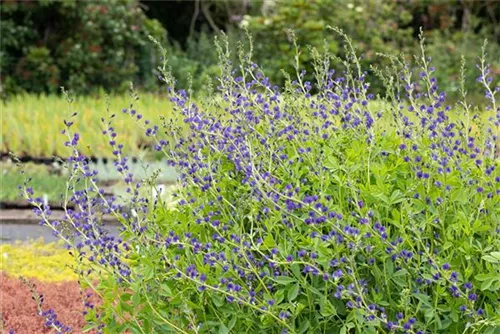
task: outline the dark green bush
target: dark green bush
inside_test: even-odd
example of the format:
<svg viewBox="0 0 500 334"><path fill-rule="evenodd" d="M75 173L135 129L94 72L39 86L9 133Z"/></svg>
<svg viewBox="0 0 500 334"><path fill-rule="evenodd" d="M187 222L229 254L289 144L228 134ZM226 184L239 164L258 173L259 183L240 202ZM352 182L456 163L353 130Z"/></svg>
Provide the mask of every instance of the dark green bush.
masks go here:
<svg viewBox="0 0 500 334"><path fill-rule="evenodd" d="M164 40L166 33L158 21L148 19L136 0L117 1L113 0L97 2L69 0L71 1L40 1L36 2L10 1L3 3L1 9L1 29L10 33L2 35L1 48L2 89L6 94L22 90L37 92L54 92L61 86L67 86L79 93L86 93L105 86L107 90L122 90L130 80L140 83L152 82L155 59L151 59L151 46L145 37L149 34Z"/></svg>
<svg viewBox="0 0 500 334"><path fill-rule="evenodd" d="M288 72L293 71L295 51L287 39L287 30L294 30L299 44L303 46L309 45L318 48L326 48L330 53L341 56L344 52L339 43L339 38L325 28L329 25L334 25L340 27L353 38L356 47L363 56L362 65L373 64L375 60L380 62L376 55L377 52L389 53L395 49L408 52L414 46L415 42L412 36L413 30L408 26L412 19L412 15L404 6L397 2L363 1L356 1L350 2L327 0L310 1L300 0L286 1L277 1L273 7L267 9L262 16L254 17L245 17L240 24L247 27L255 37L255 49L256 57L274 81L283 82L284 78L280 70L284 69ZM301 52L300 61L302 67L312 74L311 53ZM276 53L276 46L280 52L278 57Z"/></svg>
<svg viewBox="0 0 500 334"><path fill-rule="evenodd" d="M354 46L362 56L361 63L365 67L375 89L379 93L383 91L383 85L377 79L371 67L383 68L390 63L388 58L378 55L402 52L407 55L406 59L410 64L413 60L410 55L418 51L417 35L420 25L424 27L425 34L428 38L429 54L446 68L442 70L439 76L440 82L455 100L458 96L457 74L460 70L461 58L463 54L468 68L473 68L477 60L476 53L486 38L491 40L488 47L493 72L500 70L499 56L500 52L494 27L484 15L491 11L495 11L495 5L485 4L473 4L445 3L437 1L413 2L400 1L382 2L376 0L347 2L332 0L318 0L312 1L293 0L289 1L270 1L251 15L241 16L238 27L248 29L254 37L254 58L262 67L267 75L275 82L283 84L286 76L282 70L293 75L295 62L295 49L288 39L287 32L292 28L302 49L309 47L328 52L337 57L345 57L345 51L339 45L339 38L324 28L330 24L340 27L354 37ZM178 80L178 85L184 88L188 86L188 72L192 74L194 91L203 86L206 77L214 74L216 51L211 45L211 34L204 32L188 37L182 48L179 43L170 49L172 71ZM306 80L312 80L312 52L301 52L299 59L300 66L306 70L308 74ZM226 33L234 46L241 39L244 30L227 28ZM466 75L467 85L473 88L472 94L477 96L483 93L471 83L476 79L470 70ZM337 65L335 70L343 70Z"/></svg>

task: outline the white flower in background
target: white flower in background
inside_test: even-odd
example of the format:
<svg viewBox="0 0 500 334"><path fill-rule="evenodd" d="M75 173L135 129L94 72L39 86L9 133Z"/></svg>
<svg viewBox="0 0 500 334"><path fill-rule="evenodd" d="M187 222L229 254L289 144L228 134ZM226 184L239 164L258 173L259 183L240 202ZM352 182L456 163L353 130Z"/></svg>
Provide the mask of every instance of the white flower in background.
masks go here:
<svg viewBox="0 0 500 334"><path fill-rule="evenodd" d="M261 7L261 11L263 15L263 16L267 16L271 14L271 13L276 7L276 0L264 0L264 1Z"/></svg>
<svg viewBox="0 0 500 334"><path fill-rule="evenodd" d="M249 24L249 20L252 18L248 15L244 15L242 20L240 21L239 26L242 28L244 28L248 26Z"/></svg>
<svg viewBox="0 0 500 334"><path fill-rule="evenodd" d="M356 12L361 13L363 11L363 7L359 6L358 5L355 9Z"/></svg>
<svg viewBox="0 0 500 334"><path fill-rule="evenodd" d="M152 195L155 199L157 196L161 196L164 195L166 187L162 184L160 184L155 187L152 187Z"/></svg>
<svg viewBox="0 0 500 334"><path fill-rule="evenodd" d="M352 3L348 3L347 6L348 9L353 9L354 8L354 4Z"/></svg>

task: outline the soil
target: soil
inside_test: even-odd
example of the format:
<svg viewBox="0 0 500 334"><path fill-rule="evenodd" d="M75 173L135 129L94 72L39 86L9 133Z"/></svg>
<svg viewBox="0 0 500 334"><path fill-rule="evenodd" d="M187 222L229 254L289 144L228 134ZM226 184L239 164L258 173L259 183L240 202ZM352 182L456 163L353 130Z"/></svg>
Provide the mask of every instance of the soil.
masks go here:
<svg viewBox="0 0 500 334"><path fill-rule="evenodd" d="M16 334L40 334L54 333L56 332L45 327L43 318L38 316L36 304L32 298L29 288L21 283L19 279L9 276L4 273L0 273L0 308L3 324L3 333L8 333L12 328ZM31 280L36 286L38 294L45 296L43 310L53 309L57 315L59 321L72 328L72 333L82 333L82 329L85 325L85 321L82 313L84 309L79 286L77 282L46 283L35 280Z"/></svg>

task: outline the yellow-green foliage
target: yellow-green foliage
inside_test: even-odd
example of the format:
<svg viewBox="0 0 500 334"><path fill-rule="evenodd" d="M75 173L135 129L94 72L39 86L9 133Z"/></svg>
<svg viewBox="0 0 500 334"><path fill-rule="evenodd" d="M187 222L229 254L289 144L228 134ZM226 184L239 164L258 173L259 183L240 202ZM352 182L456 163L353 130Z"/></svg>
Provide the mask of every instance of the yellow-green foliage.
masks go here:
<svg viewBox="0 0 500 334"><path fill-rule="evenodd" d="M141 150L140 146L148 142L147 138L139 127L134 125L129 116L122 114L122 110L130 106L130 99L127 95L111 96L108 100L104 97L76 97L70 111L65 97L52 95L33 95L25 94L12 97L2 108L2 131L0 135L0 141L1 151L11 151L18 155L27 154L34 156L46 156L50 157L55 154L61 156L68 156L68 148L63 145L66 139L60 132L64 127L63 120L68 118L72 112L78 112L73 130L81 135L81 148L91 147L82 152L89 155L112 157L111 151L102 133L102 126L101 117L107 117L107 101L108 101L110 114L116 114L113 123L118 135L118 141L125 145L125 152L135 155ZM172 105L164 95L141 94L139 100L134 102L134 109L155 124L161 125L160 115L168 118L172 112Z"/></svg>
<svg viewBox="0 0 500 334"><path fill-rule="evenodd" d="M103 95L99 98L90 96L76 98L70 111L66 100L63 96L23 94L12 97L5 105L1 105L2 111L2 130L0 134L0 143L1 151L6 152L10 151L18 155L44 156L49 157L53 155L68 156L69 150L63 145L67 138L60 133L64 127L63 120L68 118L72 112L78 112L72 129L80 134L80 147L85 155L103 157L112 157L112 153L102 132L102 126L101 117L107 117L108 104L110 114L117 114L112 121L118 135L117 142L125 145L124 151L128 155L138 156L147 144L151 148L151 138L146 137L143 130L136 126L129 115L123 115L122 110L130 106L130 97L125 95L110 96L108 100ZM168 119L173 116L173 107L165 95L141 94L139 100L134 102L134 109L155 124L161 125L160 115ZM376 111L386 108L385 104L379 101L372 101L372 110ZM307 104L302 107L303 112L308 112ZM487 113L483 113L486 119Z"/></svg>
<svg viewBox="0 0 500 334"><path fill-rule="evenodd" d="M75 280L77 276L70 267L75 263L74 259L60 244L52 243L44 243L42 239L29 242L17 242L14 244L4 244L0 245L0 271L3 271L14 277L21 276L38 279L42 281L53 282Z"/></svg>

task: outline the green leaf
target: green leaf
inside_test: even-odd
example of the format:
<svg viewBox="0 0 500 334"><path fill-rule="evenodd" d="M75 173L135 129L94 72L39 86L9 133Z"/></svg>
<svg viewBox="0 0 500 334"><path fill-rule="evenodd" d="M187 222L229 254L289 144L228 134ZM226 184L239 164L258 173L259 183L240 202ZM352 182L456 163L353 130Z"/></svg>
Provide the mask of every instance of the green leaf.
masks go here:
<svg viewBox="0 0 500 334"><path fill-rule="evenodd" d="M391 205L393 205L402 202L405 198L403 193L398 189L399 190L395 190L391 195L389 200Z"/></svg>
<svg viewBox="0 0 500 334"><path fill-rule="evenodd" d="M153 278L154 274L154 271L152 267L150 266L145 266L144 270L143 271L144 278L145 280L149 280Z"/></svg>
<svg viewBox="0 0 500 334"><path fill-rule="evenodd" d="M414 293L413 296L418 299L421 303L427 307L431 308L431 305L429 301L429 296L424 294L418 293Z"/></svg>
<svg viewBox="0 0 500 334"><path fill-rule="evenodd" d="M274 279L274 280L281 284L286 285L288 285L292 283L296 282L296 279L292 277L286 276L279 276Z"/></svg>
<svg viewBox="0 0 500 334"><path fill-rule="evenodd" d="M399 212L395 207L394 209L393 209L391 214L392 214L393 221L399 223L401 218L401 216Z"/></svg>
<svg viewBox="0 0 500 334"><path fill-rule="evenodd" d="M263 242L265 246L269 248L269 249L273 248L276 243L271 233L268 233Z"/></svg>
<svg viewBox="0 0 500 334"><path fill-rule="evenodd" d="M235 316L233 316L228 324L228 329L230 330L235 326L237 319L237 317Z"/></svg>
<svg viewBox="0 0 500 334"><path fill-rule="evenodd" d="M293 274L298 278L302 277L301 276L300 268L299 264L295 263L291 265L291 269Z"/></svg>
<svg viewBox="0 0 500 334"><path fill-rule="evenodd" d="M484 334L494 334L495 332L495 328L493 327L489 327L485 329L483 333Z"/></svg>
<svg viewBox="0 0 500 334"><path fill-rule="evenodd" d="M304 333L309 329L310 325L310 324L309 320L307 320L302 322L300 327L299 328L298 333L300 334Z"/></svg>
<svg viewBox="0 0 500 334"><path fill-rule="evenodd" d="M426 309L424 313L424 316L426 320L426 323L431 323L431 321L434 317L435 313L435 310L432 308L428 308L430 309Z"/></svg>
<svg viewBox="0 0 500 334"><path fill-rule="evenodd" d="M488 255L484 255L483 258L483 260L493 263L499 263L500 265L500 252L492 252Z"/></svg>
<svg viewBox="0 0 500 334"><path fill-rule="evenodd" d="M489 279L491 280L487 280L482 283L480 289L481 291L488 290L496 279Z"/></svg>
<svg viewBox="0 0 500 334"><path fill-rule="evenodd" d="M454 322L458 322L459 320L459 316L457 312L452 312L450 313L450 317Z"/></svg>
<svg viewBox="0 0 500 334"><path fill-rule="evenodd" d="M167 284L162 284L160 290L159 289L159 294L162 296L168 297L172 296L172 292L170 288Z"/></svg>
<svg viewBox="0 0 500 334"><path fill-rule="evenodd" d="M494 277L496 276L490 273L486 274L480 274L475 276L475 279L479 281L484 281L488 280L492 278L496 278Z"/></svg>
<svg viewBox="0 0 500 334"><path fill-rule="evenodd" d="M132 298L132 302L135 309L136 308L140 305L141 297L140 299L140 294L136 292L136 293L133 294L131 300Z"/></svg>
<svg viewBox="0 0 500 334"><path fill-rule="evenodd" d="M452 202L467 203L468 201L468 194L466 190L462 188L459 188L453 192L452 193L450 199Z"/></svg>
<svg viewBox="0 0 500 334"><path fill-rule="evenodd" d="M220 296L215 294L211 294L211 299L215 306L220 307L224 305L224 302L223 297Z"/></svg>
<svg viewBox="0 0 500 334"><path fill-rule="evenodd" d="M392 276L394 272L394 265L393 260L392 262L389 258L386 262L387 274L388 272L389 276Z"/></svg>
<svg viewBox="0 0 500 334"><path fill-rule="evenodd" d="M287 297L290 302L294 300L297 296L299 291L300 286L299 284L295 284L291 286L288 291Z"/></svg>
<svg viewBox="0 0 500 334"><path fill-rule="evenodd" d="M280 289L274 294L276 303L278 304L282 301L283 301L285 296L284 295L285 291L284 289Z"/></svg>
<svg viewBox="0 0 500 334"><path fill-rule="evenodd" d="M223 324L221 324L219 328L219 329L218 333L221 334L229 334L229 329Z"/></svg>
<svg viewBox="0 0 500 334"><path fill-rule="evenodd" d="M376 331L375 327L370 326L368 327L367 327L363 329L363 333L368 334L375 334L377 333L377 329Z"/></svg>
<svg viewBox="0 0 500 334"><path fill-rule="evenodd" d="M295 310L295 314L299 314L302 310L306 308L307 307L303 304L299 302L297 305L296 309Z"/></svg>
<svg viewBox="0 0 500 334"><path fill-rule="evenodd" d="M405 269L401 269L397 271L392 275L393 279L395 277L406 276L408 273L409 272Z"/></svg>

